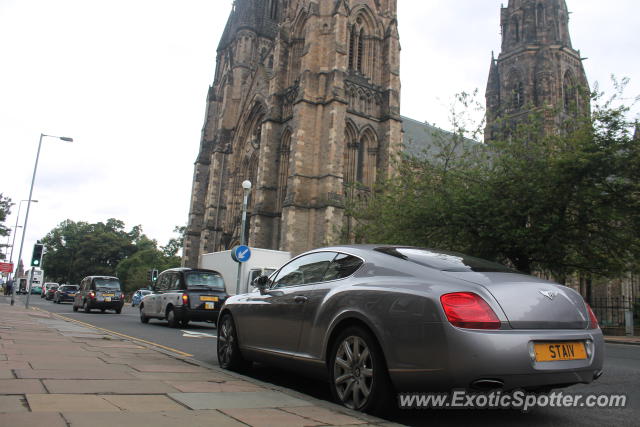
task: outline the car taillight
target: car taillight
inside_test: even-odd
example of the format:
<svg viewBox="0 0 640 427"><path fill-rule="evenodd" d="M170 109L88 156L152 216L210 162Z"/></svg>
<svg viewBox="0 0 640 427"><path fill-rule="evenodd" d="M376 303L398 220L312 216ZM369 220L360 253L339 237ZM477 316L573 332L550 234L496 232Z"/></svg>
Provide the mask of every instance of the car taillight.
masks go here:
<svg viewBox="0 0 640 427"><path fill-rule="evenodd" d="M459 292L442 295L440 299L445 313L449 322L453 325L461 328L478 329L499 329L502 324L492 309L479 295L469 292Z"/></svg>
<svg viewBox="0 0 640 427"><path fill-rule="evenodd" d="M90 298L93 299L95 298L95 294L94 292L90 292L89 295Z"/></svg>
<svg viewBox="0 0 640 427"><path fill-rule="evenodd" d="M188 294L184 293L182 295L182 301L183 305L188 306L189 304L189 299Z"/></svg>
<svg viewBox="0 0 640 427"><path fill-rule="evenodd" d="M595 329L599 328L599 326L597 318L594 313L589 304L585 302L588 312L590 321L589 324L589 329Z"/></svg>

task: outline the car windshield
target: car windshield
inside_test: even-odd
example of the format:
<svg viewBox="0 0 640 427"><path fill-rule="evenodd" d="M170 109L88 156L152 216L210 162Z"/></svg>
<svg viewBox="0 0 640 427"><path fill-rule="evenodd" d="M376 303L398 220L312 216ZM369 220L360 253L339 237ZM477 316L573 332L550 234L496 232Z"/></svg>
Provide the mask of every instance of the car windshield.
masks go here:
<svg viewBox="0 0 640 427"><path fill-rule="evenodd" d="M469 256L460 253L420 248L396 247L381 247L374 250L435 269L450 272L493 272L516 273L518 272L500 264L482 259Z"/></svg>
<svg viewBox="0 0 640 427"><path fill-rule="evenodd" d="M74 285L67 285L59 287L60 291L74 291L78 290L78 287Z"/></svg>
<svg viewBox="0 0 640 427"><path fill-rule="evenodd" d="M144 295L142 296L146 295L151 294L151 291L149 290L141 290L140 293L140 295Z"/></svg>
<svg viewBox="0 0 640 427"><path fill-rule="evenodd" d="M198 271L194 272L186 273L186 282L187 288L209 288L224 289L224 281L222 277L219 273L215 272L209 272Z"/></svg>
<svg viewBox="0 0 640 427"><path fill-rule="evenodd" d="M101 289L110 290L120 290L120 283L118 279L110 279L96 278L95 281L96 290L103 290Z"/></svg>

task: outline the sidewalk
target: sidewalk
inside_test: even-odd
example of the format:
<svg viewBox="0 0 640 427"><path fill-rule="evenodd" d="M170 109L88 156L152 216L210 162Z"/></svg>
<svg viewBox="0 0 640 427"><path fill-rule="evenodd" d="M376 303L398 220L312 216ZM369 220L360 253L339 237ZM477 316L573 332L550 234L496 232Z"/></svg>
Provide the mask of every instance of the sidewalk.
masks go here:
<svg viewBox="0 0 640 427"><path fill-rule="evenodd" d="M252 426L390 426L394 424L326 402L260 382L214 367L205 367L146 346L60 319L47 312L9 305L0 300L0 426L94 427L133 426Z"/></svg>
<svg viewBox="0 0 640 427"><path fill-rule="evenodd" d="M625 344L636 345L640 345L640 336L605 336L605 342L610 343Z"/></svg>

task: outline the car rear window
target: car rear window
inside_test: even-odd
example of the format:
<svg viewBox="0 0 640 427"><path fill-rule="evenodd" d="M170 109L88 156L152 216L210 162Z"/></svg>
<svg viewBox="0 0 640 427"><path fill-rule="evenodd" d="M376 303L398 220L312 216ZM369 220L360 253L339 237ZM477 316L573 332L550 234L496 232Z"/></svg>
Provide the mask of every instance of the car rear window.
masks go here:
<svg viewBox="0 0 640 427"><path fill-rule="evenodd" d="M223 289L225 288L224 281L222 277L219 273L213 272L191 272L186 274L186 282L187 288L191 289L200 288L208 288Z"/></svg>
<svg viewBox="0 0 640 427"><path fill-rule="evenodd" d="M380 247L375 250L392 256L442 271L455 272L496 272L515 273L516 271L500 264L479 258L473 257L455 252L444 251L421 248L397 247Z"/></svg>
<svg viewBox="0 0 640 427"><path fill-rule="evenodd" d="M74 291L78 290L78 287L74 285L64 285L66 286L62 286L58 289L61 291Z"/></svg>
<svg viewBox="0 0 640 427"><path fill-rule="evenodd" d="M120 283L118 279L111 279L95 278L94 281L96 288L96 290L103 289L116 290L120 290Z"/></svg>

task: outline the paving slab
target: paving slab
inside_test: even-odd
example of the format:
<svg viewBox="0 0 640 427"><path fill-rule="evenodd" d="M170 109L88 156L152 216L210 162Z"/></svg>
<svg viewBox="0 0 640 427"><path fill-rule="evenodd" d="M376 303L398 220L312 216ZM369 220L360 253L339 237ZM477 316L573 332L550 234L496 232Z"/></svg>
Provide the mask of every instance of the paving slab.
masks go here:
<svg viewBox="0 0 640 427"><path fill-rule="evenodd" d="M242 422L254 427L294 427L317 426L324 424L319 422L277 409L268 408L262 409L223 409L222 412Z"/></svg>
<svg viewBox="0 0 640 427"><path fill-rule="evenodd" d="M31 367L28 363L23 360L11 360L12 359L10 356L10 360L5 361L0 361L0 369L30 369Z"/></svg>
<svg viewBox="0 0 640 427"><path fill-rule="evenodd" d="M26 379L106 379L111 379L115 380L120 379L124 380L132 378L130 372L123 369L96 369L92 370L86 369L71 369L14 369L17 378Z"/></svg>
<svg viewBox="0 0 640 427"><path fill-rule="evenodd" d="M205 409L244 408L264 408L285 407L289 406L294 407L312 405L312 403L299 399L290 396L280 392L270 390L259 392L228 392L206 393L170 393L169 396L175 400L194 410Z"/></svg>
<svg viewBox="0 0 640 427"><path fill-rule="evenodd" d="M109 413L88 413L66 412L63 414L68 423L68 427L139 427L143 426L166 427L186 426L191 427L245 427L247 426L218 411L212 410L205 411L166 411L153 413L131 412Z"/></svg>
<svg viewBox="0 0 640 427"><path fill-rule="evenodd" d="M1 368L0 369L0 379L14 379L15 377L12 370L11 369Z"/></svg>
<svg viewBox="0 0 640 427"><path fill-rule="evenodd" d="M184 373L188 373L207 372L208 370L199 366L192 365L185 363L157 364L140 364L136 364L128 365L132 368L140 372L163 372Z"/></svg>
<svg viewBox="0 0 640 427"><path fill-rule="evenodd" d="M27 403L23 395L15 395L1 396L0 394L0 418L2 413L24 412L28 412L29 410Z"/></svg>
<svg viewBox="0 0 640 427"><path fill-rule="evenodd" d="M0 426L5 427L28 427L35 426L58 427L68 427L68 425L59 413L53 412L42 412L38 413L28 412L16 412L12 413L0 413Z"/></svg>
<svg viewBox="0 0 640 427"><path fill-rule="evenodd" d="M47 391L40 380L34 379L0 379L0 395L7 395L26 394L31 393L35 394L40 393L47 393Z"/></svg>
<svg viewBox="0 0 640 427"><path fill-rule="evenodd" d="M229 381L225 382L201 381L167 381L167 383L184 393L200 393L223 392L250 392L265 391L265 388L255 385L246 381Z"/></svg>
<svg viewBox="0 0 640 427"><path fill-rule="evenodd" d="M282 410L288 412L320 422L323 424L335 426L358 425L367 423L367 421L321 407L315 406L305 406L303 407L296 407L282 408Z"/></svg>
<svg viewBox="0 0 640 427"><path fill-rule="evenodd" d="M169 372L165 373L151 372L141 372L133 371L131 375L136 378L152 380L181 381L209 381L222 382L232 380L236 379L229 375L219 372L213 371L193 373L175 373Z"/></svg>
<svg viewBox="0 0 640 427"><path fill-rule="evenodd" d="M133 380L129 379L125 380L73 380L60 379L56 380L43 380L44 385L50 393L72 394L153 394L163 394L182 391L178 388L160 380L145 380L137 379Z"/></svg>
<svg viewBox="0 0 640 427"><path fill-rule="evenodd" d="M32 412L63 412L67 411L86 412L94 412L121 411L118 407L112 404L100 396L94 395L60 394L27 394L26 398Z"/></svg>
<svg viewBox="0 0 640 427"><path fill-rule="evenodd" d="M165 395L104 395L103 398L122 410L136 412L180 411L181 410L188 411L188 408L176 402Z"/></svg>

